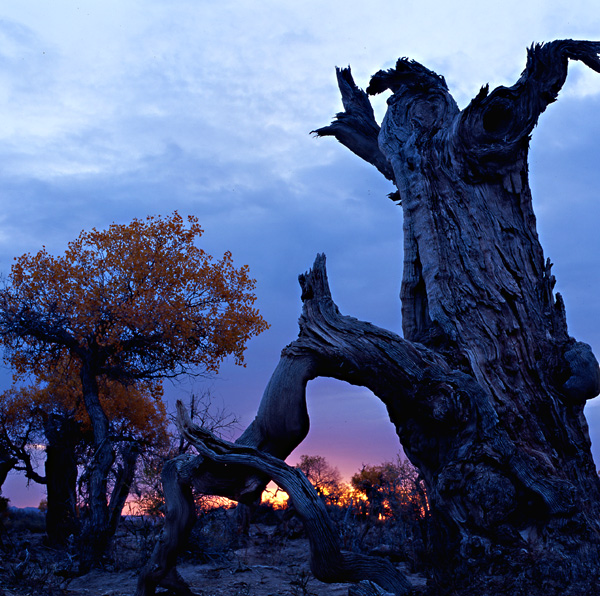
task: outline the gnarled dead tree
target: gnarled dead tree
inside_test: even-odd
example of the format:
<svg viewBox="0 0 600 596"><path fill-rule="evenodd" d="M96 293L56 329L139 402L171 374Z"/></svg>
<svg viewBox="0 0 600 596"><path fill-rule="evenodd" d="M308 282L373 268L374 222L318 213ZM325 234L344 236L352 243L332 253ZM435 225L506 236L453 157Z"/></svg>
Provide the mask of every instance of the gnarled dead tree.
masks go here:
<svg viewBox="0 0 600 596"><path fill-rule="evenodd" d="M257 416L227 457L247 448L284 459L301 441L309 430L304 391L308 380L324 375L367 387L385 403L406 454L419 469L427 487L435 528L434 576L430 592L469 595L526 594L530 596L600 594L600 484L591 454L583 404L600 392L600 370L590 347L569 337L562 298L552 292L555 281L538 239L528 179L527 158L530 135L546 105L554 101L566 78L569 59L578 60L600 73L600 42L563 40L531 47L523 76L512 87L484 88L463 111L458 109L442 77L411 60L401 58L393 69L374 74L366 93L355 85L349 69L337 70L344 110L331 125L315 131L319 136L332 136L396 184L404 215L404 269L402 288L403 337L339 313L327 285L324 257L319 256L310 272L300 277L303 305L298 339L286 347L264 394ZM255 499L269 477L277 478L267 454L262 464L233 459L225 468L218 458L204 453L198 458L172 461L165 470L166 483L174 492L164 538L140 578L138 596L150 594L157 583L172 583L179 528L187 528L189 505L184 505L189 487L249 502ZM377 124L367 95L392 90L382 127Z"/></svg>

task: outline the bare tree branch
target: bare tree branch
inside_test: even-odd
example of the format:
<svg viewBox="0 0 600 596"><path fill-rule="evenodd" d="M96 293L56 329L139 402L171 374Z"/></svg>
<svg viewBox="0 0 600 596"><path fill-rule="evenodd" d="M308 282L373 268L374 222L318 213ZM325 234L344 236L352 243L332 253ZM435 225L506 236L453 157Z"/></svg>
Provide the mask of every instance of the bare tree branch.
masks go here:
<svg viewBox="0 0 600 596"><path fill-rule="evenodd" d="M328 136L334 136L338 141L364 160L373 165L389 180L394 181L393 171L389 163L380 150L378 144L378 137L380 128L375 119L373 110L367 94L356 86L352 76L350 67L341 69L336 67L336 75L345 111L337 114L333 122L328 126L311 131L319 137Z"/></svg>

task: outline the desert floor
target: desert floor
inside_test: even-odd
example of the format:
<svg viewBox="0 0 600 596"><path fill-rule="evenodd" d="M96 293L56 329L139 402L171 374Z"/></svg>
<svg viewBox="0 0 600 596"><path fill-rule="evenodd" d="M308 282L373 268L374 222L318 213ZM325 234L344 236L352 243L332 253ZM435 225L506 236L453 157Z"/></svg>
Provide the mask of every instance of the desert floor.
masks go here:
<svg viewBox="0 0 600 596"><path fill-rule="evenodd" d="M253 525L241 548L219 551L218 555L203 561L188 555L183 557L178 569L197 596L346 596L350 584L326 584L314 579L309 568L309 546L306 538L288 538L276 535L274 526ZM118 552L111 566L78 577L70 571L68 560L44 546L42 533L12 537L14 549L5 549L0 564L0 596L134 596L139 568L145 559L135 547ZM413 575L409 578L416 586L425 587L425 578ZM401 562L397 564L406 573L406 569ZM159 589L156 594L168 594ZM146 543L145 548L148 553L150 545Z"/></svg>

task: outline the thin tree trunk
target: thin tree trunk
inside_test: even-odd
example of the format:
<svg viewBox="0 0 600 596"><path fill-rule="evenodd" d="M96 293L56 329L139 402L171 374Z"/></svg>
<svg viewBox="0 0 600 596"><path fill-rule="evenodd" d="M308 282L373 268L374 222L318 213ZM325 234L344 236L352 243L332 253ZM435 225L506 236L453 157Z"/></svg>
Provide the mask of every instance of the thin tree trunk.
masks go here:
<svg viewBox="0 0 600 596"><path fill-rule="evenodd" d="M135 476L137 462L140 452L140 447L138 443L133 443L128 445L123 449L122 458L122 463L117 471L115 484L110 498L109 507L109 530L110 536L113 536L117 529L118 524Z"/></svg>
<svg viewBox="0 0 600 596"><path fill-rule="evenodd" d="M92 426L95 450L87 471L89 508L82 531L81 540L82 544L80 562L80 572L86 572L99 562L107 547L111 537L109 522L109 512L107 498L107 486L108 478L114 459L114 453L109 433L109 421L100 403L98 389L97 380L91 368L87 362L82 362L81 377L84 401Z"/></svg>

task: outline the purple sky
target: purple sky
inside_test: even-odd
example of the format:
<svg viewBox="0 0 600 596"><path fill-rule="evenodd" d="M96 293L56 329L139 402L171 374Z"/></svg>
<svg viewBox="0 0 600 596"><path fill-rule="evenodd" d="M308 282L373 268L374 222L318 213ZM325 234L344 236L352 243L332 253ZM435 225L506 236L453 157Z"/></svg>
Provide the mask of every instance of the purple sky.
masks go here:
<svg viewBox="0 0 600 596"><path fill-rule="evenodd" d="M291 2L234 0L218 2L107 1L82 8L60 0L41 8L38 2L22 0L3 7L0 22L0 272L7 273L14 256L45 247L58 254L82 230L174 211L198 215L205 230L203 248L217 256L230 249L237 264L248 264L257 282L258 306L272 328L249 344L245 370L228 363L210 384L212 393L247 426L254 415L265 385L284 346L295 338L301 305L297 275L310 267L317 252L326 252L332 294L342 312L399 332L402 247L402 212L385 197L393 188L379 173L330 139L316 140L308 132L326 124L341 107L333 67L351 65L357 83L365 88L372 73L392 66L399 56L411 56L444 76L461 108L485 85L513 84L524 66L527 45L564 37L593 39L600 30L600 13L596 0L528 2L509 0L484 7L478 1L414 3L316 1ZM560 98L542 117L533 137L530 166L539 233L566 302L571 334L600 351L600 235L600 167L600 76L574 64ZM323 454L348 477L363 464L393 459L399 447L382 405L368 391L330 380L317 380L308 385L312 431L290 460L302 453ZM3 491L15 504L38 505L40 491L24 492L22 479L10 478ZM600 445L600 403L597 398L586 409L595 446ZM169 398L202 391L206 383L180 382L166 387ZM382 117L386 97L375 98L377 118ZM2 372L0 382L8 388L10 373Z"/></svg>

